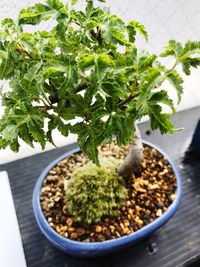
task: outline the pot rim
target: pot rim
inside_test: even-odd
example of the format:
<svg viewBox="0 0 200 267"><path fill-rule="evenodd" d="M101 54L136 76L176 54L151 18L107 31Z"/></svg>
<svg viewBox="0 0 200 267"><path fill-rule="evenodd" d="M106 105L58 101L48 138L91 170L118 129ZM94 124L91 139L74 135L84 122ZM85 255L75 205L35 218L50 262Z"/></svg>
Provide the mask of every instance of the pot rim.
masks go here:
<svg viewBox="0 0 200 267"><path fill-rule="evenodd" d="M147 236L159 228L167 222L173 215L176 211L179 205L182 193L181 177L176 167L170 158L160 148L150 142L142 140L143 143L149 146L155 148L159 152L167 159L173 170L175 174L176 178L177 187L176 192L176 198L164 213L159 217L150 223L136 231L128 235L123 236L118 238L101 242L96 242L86 243L88 242L75 241L60 235L50 226L43 213L40 202L40 195L43 182L49 171L60 161L64 159L64 158L80 151L79 147L75 149L69 151L65 153L50 163L43 171L39 177L36 184L33 192L33 196L32 200L33 208L36 220L41 230L48 240L52 242L56 246L60 247L60 248L66 250L66 243L71 247L78 252L83 250L88 251L95 251L95 252L107 249L122 247L130 243L134 243L134 241L139 240Z"/></svg>

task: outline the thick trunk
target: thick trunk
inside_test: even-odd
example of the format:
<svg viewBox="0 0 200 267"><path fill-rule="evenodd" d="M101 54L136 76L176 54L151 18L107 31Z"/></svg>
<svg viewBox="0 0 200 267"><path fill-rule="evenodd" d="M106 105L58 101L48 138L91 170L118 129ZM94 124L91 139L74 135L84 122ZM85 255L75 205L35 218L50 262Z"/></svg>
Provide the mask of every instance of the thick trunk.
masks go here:
<svg viewBox="0 0 200 267"><path fill-rule="evenodd" d="M129 144L129 152L125 159L120 167L119 166L118 173L119 175L125 177L123 178L127 178L131 177L132 173L136 173L140 172L141 164L141 162L143 158L143 146L140 132L137 126L138 125L135 125L135 129L133 142Z"/></svg>

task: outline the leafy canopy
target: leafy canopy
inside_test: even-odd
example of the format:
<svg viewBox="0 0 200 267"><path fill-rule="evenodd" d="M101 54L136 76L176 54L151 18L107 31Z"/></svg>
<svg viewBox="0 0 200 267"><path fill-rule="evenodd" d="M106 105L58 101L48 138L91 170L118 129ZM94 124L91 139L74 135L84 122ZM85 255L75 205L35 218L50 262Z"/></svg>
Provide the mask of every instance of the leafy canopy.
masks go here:
<svg viewBox="0 0 200 267"><path fill-rule="evenodd" d="M150 117L152 129L160 129L161 133L174 132L173 125L170 120L170 115L162 112L161 104L168 105L175 113L175 107L167 92L162 86L163 82L167 79L176 89L179 102L181 98L183 81L180 75L175 69L176 64L181 64L184 72L189 76L191 67L197 67L200 63L200 42L189 41L184 45L172 40L161 55L164 57L171 56L175 58L175 64L170 70L159 62L159 56L138 50L134 43L137 33L142 34L146 40L148 36L145 27L136 21L132 21L127 24L115 15L111 14L108 9L95 6L92 0L86 0L84 12L74 8L74 4L78 1L72 0L68 6L57 0L49 0L21 10L17 21L7 18L1 22L0 37L0 80L9 80L10 92L2 92L2 102L5 107L5 112L0 122L0 149L10 146L12 150L18 151L20 138L32 147L36 141L44 148L47 141L53 143L51 134L53 129L58 129L65 137L70 132L77 134L79 144L93 162L98 163L98 152L97 147L104 142L110 142L113 135L116 137L118 145L126 144L131 140L134 129L134 122L146 115ZM50 19L54 21L54 27L48 31L37 30L30 32L26 31L24 26L28 24L35 25ZM48 120L48 130L43 126ZM74 122L75 117L78 121Z"/></svg>

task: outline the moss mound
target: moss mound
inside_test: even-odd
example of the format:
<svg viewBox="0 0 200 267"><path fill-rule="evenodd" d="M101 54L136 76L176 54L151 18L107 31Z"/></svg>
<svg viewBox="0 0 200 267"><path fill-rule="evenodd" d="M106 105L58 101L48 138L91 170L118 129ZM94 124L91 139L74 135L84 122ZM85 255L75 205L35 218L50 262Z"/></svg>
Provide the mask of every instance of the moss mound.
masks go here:
<svg viewBox="0 0 200 267"><path fill-rule="evenodd" d="M89 163L84 166L77 169L70 180L66 193L67 206L69 211L75 218L78 221L89 223L97 222L101 220L102 216L116 216L119 214L119 210L125 200L127 196L127 190L123 178L118 175L116 170L119 165L119 161L113 158L106 158L100 160L102 166L97 166L91 163Z"/></svg>

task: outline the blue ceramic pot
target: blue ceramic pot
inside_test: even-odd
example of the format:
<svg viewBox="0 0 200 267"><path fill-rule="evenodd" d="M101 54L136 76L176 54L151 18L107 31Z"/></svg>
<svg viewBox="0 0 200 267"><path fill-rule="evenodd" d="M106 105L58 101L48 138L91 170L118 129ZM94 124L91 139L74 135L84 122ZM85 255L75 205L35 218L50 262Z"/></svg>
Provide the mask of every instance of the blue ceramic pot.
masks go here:
<svg viewBox="0 0 200 267"><path fill-rule="evenodd" d="M154 145L148 142L143 142L159 151L168 160L172 167L177 179L177 187L176 198L163 215L144 227L137 231L129 235L118 238L113 240L109 240L102 242L96 242L90 243L75 241L65 238L61 236L55 231L50 227L47 221L42 212L40 201L40 193L43 182L49 171L60 161L66 157L70 155L79 151L79 148L66 153L57 159L47 166L40 176L36 184L33 194L33 200L32 198L33 208L36 220L40 229L46 237L53 245L62 250L74 256L83 257L90 257L101 256L108 253L113 252L130 245L134 244L148 236L157 230L169 220L175 213L180 203L181 196L182 192L181 182L181 178L175 166L166 154L162 150L158 148Z"/></svg>

